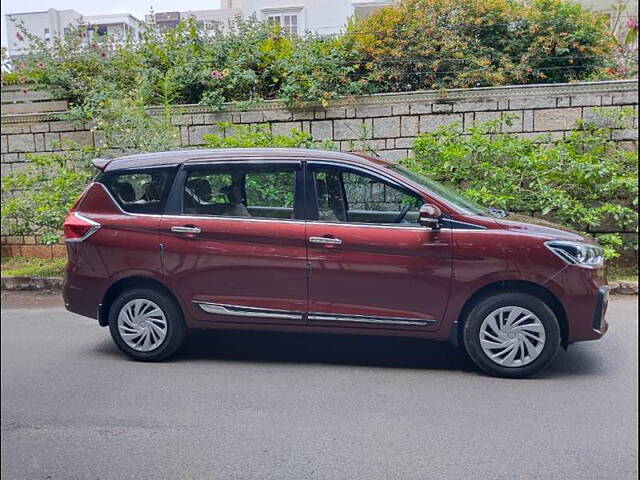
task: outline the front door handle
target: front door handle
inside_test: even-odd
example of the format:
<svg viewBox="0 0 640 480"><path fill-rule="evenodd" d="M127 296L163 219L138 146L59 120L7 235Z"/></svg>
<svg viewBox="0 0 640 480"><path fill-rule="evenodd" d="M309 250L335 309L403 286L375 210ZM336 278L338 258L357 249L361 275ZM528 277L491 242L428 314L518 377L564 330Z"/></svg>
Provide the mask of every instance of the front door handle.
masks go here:
<svg viewBox="0 0 640 480"><path fill-rule="evenodd" d="M196 234L201 233L201 229L199 227L191 226L172 226L171 228L171 232L178 233L183 233Z"/></svg>
<svg viewBox="0 0 640 480"><path fill-rule="evenodd" d="M310 243L320 244L327 245L341 245L343 241L339 238L333 237L309 237L308 239Z"/></svg>

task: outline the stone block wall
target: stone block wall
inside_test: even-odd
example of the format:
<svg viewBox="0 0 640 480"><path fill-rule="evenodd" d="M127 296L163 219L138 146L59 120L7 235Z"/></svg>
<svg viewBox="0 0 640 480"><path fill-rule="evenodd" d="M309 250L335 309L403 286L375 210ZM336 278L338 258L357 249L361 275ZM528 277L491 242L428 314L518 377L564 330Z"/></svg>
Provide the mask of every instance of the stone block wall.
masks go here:
<svg viewBox="0 0 640 480"><path fill-rule="evenodd" d="M412 143L418 135L435 130L439 126L455 122L463 135L474 125L508 115L515 119L507 130L523 136L550 139L561 138L573 129L577 121L593 118L594 108L619 109L630 107L635 109L636 117L625 126L613 132L614 139L636 147L638 138L638 85L636 80L566 84L495 87L376 95L336 99L326 108L289 109L279 101L268 101L242 111L230 109L213 113L200 105L186 105L179 108L181 114L173 117L172 122L179 128L182 148L196 148L203 145L203 134L221 133L218 122L231 122L235 124L268 124L274 134L286 134L295 128L309 133L318 140L331 140L343 151L363 149L360 141L365 131L368 145L377 149L380 156L395 161L410 155ZM66 150L76 145L100 145L100 132L92 132L88 126L53 119L49 114L2 115L0 138L2 175L21 169L28 163L28 153ZM9 237L2 235L3 254L17 254L27 245L25 237Z"/></svg>

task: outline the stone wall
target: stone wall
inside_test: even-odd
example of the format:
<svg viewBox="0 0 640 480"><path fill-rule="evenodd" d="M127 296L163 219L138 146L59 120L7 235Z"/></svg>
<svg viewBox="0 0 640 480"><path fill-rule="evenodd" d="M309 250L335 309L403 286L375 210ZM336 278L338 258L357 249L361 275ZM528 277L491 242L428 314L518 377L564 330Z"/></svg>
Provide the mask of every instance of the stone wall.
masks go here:
<svg viewBox="0 0 640 480"><path fill-rule="evenodd" d="M367 131L367 143L376 148L382 157L397 161L409 155L412 143L419 134L432 131L441 125L457 121L462 135L477 122L485 122L508 114L516 118L508 131L527 137L560 138L573 129L577 121L592 118L594 106L609 109L634 108L637 116L624 127L613 132L614 139L636 145L638 138L637 110L638 106L638 86L635 80L625 81L498 87L390 94L343 98L332 101L327 108L288 109L279 101L265 102L245 110L228 110L212 113L200 105L184 105L172 120L180 129L182 147L192 148L203 144L203 134L221 132L216 123L253 124L268 123L274 134L286 134L294 128L309 132L317 139L333 140L342 150L361 149L360 139L363 131ZM74 145L100 145L100 133L90 131L89 126L53 119L51 114L23 114L1 116L1 161L2 175L21 169L28 163L28 153L70 149ZM36 245L38 238L2 236L3 254L35 252L35 248L27 250L25 241Z"/></svg>

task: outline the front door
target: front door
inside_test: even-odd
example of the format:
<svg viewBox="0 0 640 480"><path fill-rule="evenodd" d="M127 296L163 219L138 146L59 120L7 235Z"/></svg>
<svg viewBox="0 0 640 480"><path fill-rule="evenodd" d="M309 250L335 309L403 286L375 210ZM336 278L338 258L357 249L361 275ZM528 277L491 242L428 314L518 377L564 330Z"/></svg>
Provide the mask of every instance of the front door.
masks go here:
<svg viewBox="0 0 640 480"><path fill-rule="evenodd" d="M302 171L300 162L257 163L236 161L221 164L185 165L178 179L180 205L176 214L166 215L161 220L161 241L165 274L174 290L178 293L191 318L203 322L303 323L307 304L307 266L304 221L299 220L297 207L301 202Z"/></svg>
<svg viewBox="0 0 640 480"><path fill-rule="evenodd" d="M346 167L309 163L307 174L307 189L315 192L311 210L316 220L309 221L307 227L307 242L310 267L309 294L309 324L322 325L399 329L436 329L443 317L449 294L452 264L451 233L448 229L434 230L418 225L418 210L424 199L418 195L374 173Z"/></svg>

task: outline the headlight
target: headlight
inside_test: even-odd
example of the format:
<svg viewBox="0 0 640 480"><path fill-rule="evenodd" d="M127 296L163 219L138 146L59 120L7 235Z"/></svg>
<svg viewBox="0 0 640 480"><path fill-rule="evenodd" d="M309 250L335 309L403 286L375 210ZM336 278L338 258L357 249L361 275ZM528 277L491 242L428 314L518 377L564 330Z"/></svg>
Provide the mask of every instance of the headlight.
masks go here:
<svg viewBox="0 0 640 480"><path fill-rule="evenodd" d="M550 241L545 244L550 250L569 264L583 266L602 266L604 262L604 253L602 248L598 246L576 242L566 241Z"/></svg>

